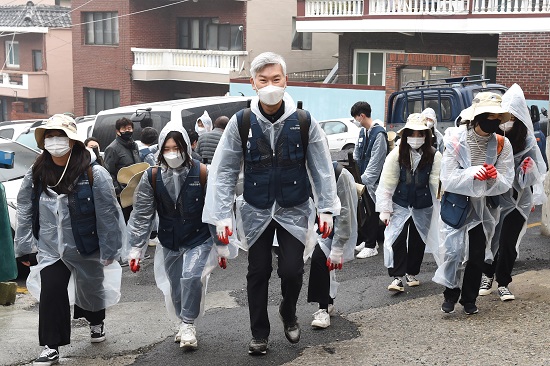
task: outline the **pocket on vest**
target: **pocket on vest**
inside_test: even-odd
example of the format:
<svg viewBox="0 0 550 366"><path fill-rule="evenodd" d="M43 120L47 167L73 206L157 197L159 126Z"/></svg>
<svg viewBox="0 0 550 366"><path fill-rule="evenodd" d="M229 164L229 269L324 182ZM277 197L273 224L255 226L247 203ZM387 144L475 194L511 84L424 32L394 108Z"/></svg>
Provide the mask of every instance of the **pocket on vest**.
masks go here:
<svg viewBox="0 0 550 366"><path fill-rule="evenodd" d="M300 170L304 168L296 168L283 172L280 178L281 183L279 188L280 192L278 199L277 199L280 206L285 207L291 207L304 202L308 199L310 194L309 181L307 173Z"/></svg>
<svg viewBox="0 0 550 366"><path fill-rule="evenodd" d="M99 249L99 240L96 227L96 222L95 217L91 217L84 220L79 220L79 224L77 229L78 233L78 238L75 238L76 245L78 250L80 254L85 255L91 254Z"/></svg>
<svg viewBox="0 0 550 366"><path fill-rule="evenodd" d="M288 136L288 144L289 156L290 160L294 161L298 161L304 159L304 154L301 137L298 133L298 135L293 134Z"/></svg>
<svg viewBox="0 0 550 366"><path fill-rule="evenodd" d="M254 173L252 170L249 175L250 176L245 176L244 182L244 186L243 195L246 201L254 206L261 208L265 208L270 205L270 185L272 184L270 181L270 173Z"/></svg>

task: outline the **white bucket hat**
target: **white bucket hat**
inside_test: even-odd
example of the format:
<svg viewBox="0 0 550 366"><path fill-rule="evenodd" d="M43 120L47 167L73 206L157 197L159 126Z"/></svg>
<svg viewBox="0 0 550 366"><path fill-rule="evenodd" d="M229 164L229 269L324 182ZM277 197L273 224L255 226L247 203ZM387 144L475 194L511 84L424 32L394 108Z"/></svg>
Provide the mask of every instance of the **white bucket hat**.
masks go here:
<svg viewBox="0 0 550 366"><path fill-rule="evenodd" d="M510 114L507 110L502 107L502 98L499 94L492 92L479 92L474 98L471 106L463 110L460 114L460 116L463 121L467 120L471 121L477 116L481 114L486 113L502 114L501 122L507 122L510 118Z"/></svg>
<svg viewBox="0 0 550 366"><path fill-rule="evenodd" d="M405 126L398 131L397 132L398 136L402 136L403 131L406 129L415 130L417 131L430 130L427 126L423 121L420 113L413 113L408 116Z"/></svg>
<svg viewBox="0 0 550 366"><path fill-rule="evenodd" d="M44 135L46 130L60 130L64 131L69 139L79 142L83 144L83 140L78 136L77 131L77 126L73 118L67 115L63 114L55 114L49 118L44 125L36 128L35 133L35 138L37 145L40 149L44 150Z"/></svg>

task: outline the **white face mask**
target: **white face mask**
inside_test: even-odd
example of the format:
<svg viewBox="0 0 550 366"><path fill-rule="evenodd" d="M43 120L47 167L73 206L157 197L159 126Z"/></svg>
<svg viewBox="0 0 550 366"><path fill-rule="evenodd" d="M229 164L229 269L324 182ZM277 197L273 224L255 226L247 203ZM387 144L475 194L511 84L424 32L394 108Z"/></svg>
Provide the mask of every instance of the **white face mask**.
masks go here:
<svg viewBox="0 0 550 366"><path fill-rule="evenodd" d="M206 128L204 127L199 127L197 124L195 129L197 133L199 136L206 132Z"/></svg>
<svg viewBox="0 0 550 366"><path fill-rule="evenodd" d="M411 136L407 137L407 142L411 148L415 149L415 150L420 148L424 143L425 142L425 138L423 137L409 137Z"/></svg>
<svg viewBox="0 0 550 366"><path fill-rule="evenodd" d="M513 121L510 121L503 123L499 125L499 127L502 131L507 132L511 130L513 126L514 122Z"/></svg>
<svg viewBox="0 0 550 366"><path fill-rule="evenodd" d="M433 126L434 128L434 123L430 121L427 121L426 123L427 127L431 129Z"/></svg>
<svg viewBox="0 0 550 366"><path fill-rule="evenodd" d="M51 155L55 157L59 157L63 156L69 152L71 148L70 147L70 139L65 136L57 136L45 138L44 143L44 147Z"/></svg>
<svg viewBox="0 0 550 366"><path fill-rule="evenodd" d="M179 167L183 164L184 160L184 159L180 153L174 152L164 153L163 156L164 158L169 167L174 168L174 169Z"/></svg>
<svg viewBox="0 0 550 366"><path fill-rule="evenodd" d="M353 121L353 122L357 127L361 127L362 126L360 121L356 120L355 118Z"/></svg>
<svg viewBox="0 0 550 366"><path fill-rule="evenodd" d="M257 90L257 93L261 102L266 105L272 106L278 104L282 99L284 95L285 88L273 85L269 85Z"/></svg>

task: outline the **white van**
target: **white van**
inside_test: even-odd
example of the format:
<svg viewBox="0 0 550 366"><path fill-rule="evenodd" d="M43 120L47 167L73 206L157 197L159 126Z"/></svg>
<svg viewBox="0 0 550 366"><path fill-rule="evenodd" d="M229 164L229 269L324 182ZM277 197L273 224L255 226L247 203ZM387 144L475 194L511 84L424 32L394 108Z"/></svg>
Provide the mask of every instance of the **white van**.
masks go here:
<svg viewBox="0 0 550 366"><path fill-rule="evenodd" d="M97 114L91 135L99 140L101 150L103 150L114 140L116 135L115 126L116 121L123 117L130 119L133 114L137 112L141 113L150 108L150 116L153 122L152 127L156 129L159 133L166 124L170 121L175 121L180 122L187 131L194 131L195 122L206 110L213 121L220 116L224 115L230 118L234 114L240 110L247 107L250 97L222 96L224 97L213 97L193 98L158 102L141 104L121 107L102 111ZM141 136L141 127L139 123L134 123L134 131L133 138L138 141Z"/></svg>

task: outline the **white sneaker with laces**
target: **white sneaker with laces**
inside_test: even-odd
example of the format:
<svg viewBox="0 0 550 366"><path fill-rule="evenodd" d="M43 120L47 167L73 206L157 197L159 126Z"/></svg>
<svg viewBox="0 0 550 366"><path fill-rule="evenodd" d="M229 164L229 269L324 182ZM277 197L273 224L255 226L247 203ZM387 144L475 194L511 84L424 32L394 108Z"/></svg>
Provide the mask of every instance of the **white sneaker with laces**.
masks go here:
<svg viewBox="0 0 550 366"><path fill-rule="evenodd" d="M315 317L311 324L311 326L315 328L322 329L326 328L330 326L330 316L327 310L325 309L320 309L312 315Z"/></svg>
<svg viewBox="0 0 550 366"><path fill-rule="evenodd" d="M377 255L378 254L378 250L375 248L364 248L357 254L356 258L360 259L372 257Z"/></svg>
<svg viewBox="0 0 550 366"><path fill-rule="evenodd" d="M491 294L492 290L493 281L493 277L489 277L484 274L482 274L482 276L479 290L478 295L483 296Z"/></svg>
<svg viewBox="0 0 550 366"><path fill-rule="evenodd" d="M499 286L497 290L499 296L502 301L506 301L515 300L515 297L511 292L506 286Z"/></svg>
<svg viewBox="0 0 550 366"><path fill-rule="evenodd" d="M333 316L335 310L335 306L333 304L329 304L328 306L328 310L327 310L329 315L332 316Z"/></svg>
<svg viewBox="0 0 550 366"><path fill-rule="evenodd" d="M402 292L404 291L404 287L401 279L397 277L395 277L391 284L387 287L389 291Z"/></svg>
<svg viewBox="0 0 550 366"><path fill-rule="evenodd" d="M405 280L408 286L410 287L419 286L420 284L419 280L413 275L406 274L405 276Z"/></svg>
<svg viewBox="0 0 550 366"><path fill-rule="evenodd" d="M360 244L355 246L355 251L358 252L359 252L365 248L365 242L361 242Z"/></svg>
<svg viewBox="0 0 550 366"><path fill-rule="evenodd" d="M180 327L180 348L191 349L196 349L197 347L196 330L194 324L182 323Z"/></svg>
<svg viewBox="0 0 550 366"><path fill-rule="evenodd" d="M56 364L59 362L59 354L57 350L53 349L51 349L46 345L43 350L40 354L39 357L34 360L33 363L34 366L48 366Z"/></svg>

